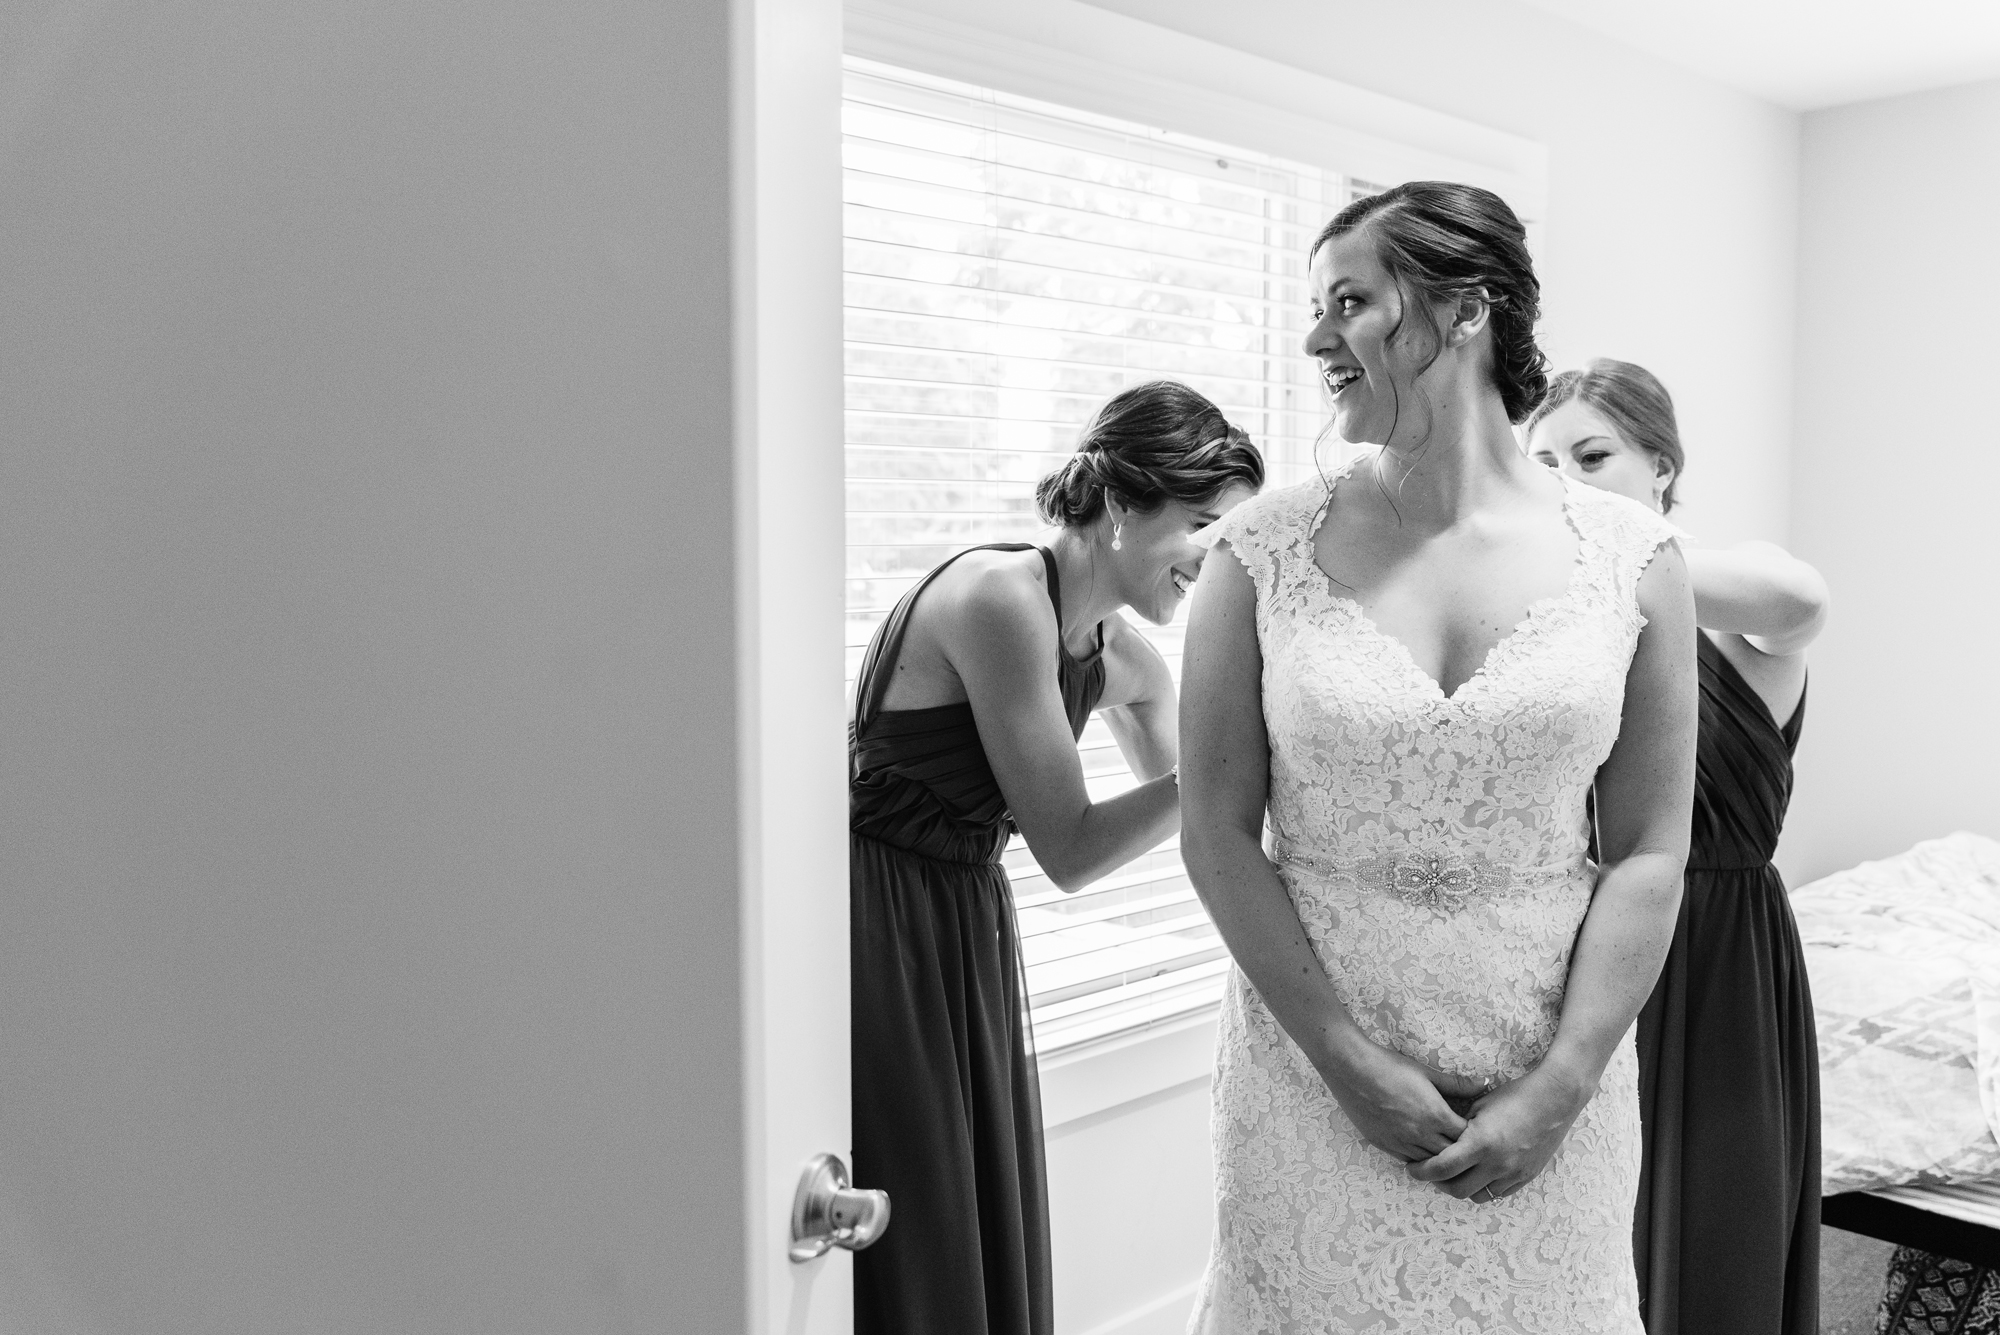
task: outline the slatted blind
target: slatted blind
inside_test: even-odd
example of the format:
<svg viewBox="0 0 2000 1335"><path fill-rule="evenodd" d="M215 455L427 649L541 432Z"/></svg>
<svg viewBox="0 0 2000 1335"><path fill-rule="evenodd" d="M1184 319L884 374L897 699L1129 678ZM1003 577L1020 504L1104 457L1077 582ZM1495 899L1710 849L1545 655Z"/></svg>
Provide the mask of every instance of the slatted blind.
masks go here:
<svg viewBox="0 0 2000 1335"><path fill-rule="evenodd" d="M1096 406L1122 387L1152 378L1174 377L1205 393L1264 450L1271 486L1305 477L1324 418L1315 368L1298 350L1305 326L1304 247L1342 202L1377 188L1315 167L850 58L844 94L847 581L849 688L868 638L896 600L927 570L972 543L1031 540L1043 528L1034 512L1033 483L1064 459ZM1016 895L1037 1044L1044 1054L1190 1014L1215 1002L1228 959L1169 843L1074 895L1055 890L1017 837L1005 857ZM1108 797L1135 782L1103 723L1093 718L1079 745L1092 798ZM1184 622L1158 629L1139 623L1178 675Z"/></svg>

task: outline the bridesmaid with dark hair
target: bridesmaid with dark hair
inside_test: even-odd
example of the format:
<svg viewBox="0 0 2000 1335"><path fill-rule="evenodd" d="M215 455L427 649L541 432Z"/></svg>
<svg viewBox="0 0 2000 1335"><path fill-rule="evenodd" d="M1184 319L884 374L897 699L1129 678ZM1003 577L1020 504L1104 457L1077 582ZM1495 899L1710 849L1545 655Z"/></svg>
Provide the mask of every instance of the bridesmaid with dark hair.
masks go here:
<svg viewBox="0 0 2000 1335"><path fill-rule="evenodd" d="M1688 546L1685 553L1696 601L1700 718L1691 848L1677 929L1660 981L1638 1020L1644 1156L1635 1220L1635 1252L1643 1316L1650 1335L1817 1335L1820 1117L1816 1036L1801 945L1782 879L1772 863L1792 785L1792 758L1803 724L1807 649L1824 624L1829 595L1817 571L1770 543L1748 543L1724 550ZM1670 396L1657 379L1637 365L1602 359L1556 377L1527 424L1528 449L1535 458L1585 482L1670 513L1684 459Z"/></svg>
<svg viewBox="0 0 2000 1335"><path fill-rule="evenodd" d="M872 639L861 666L850 733L853 1141L855 1182L889 1193L893 1226L856 1259L856 1335L1053 1335L1051 1272L1039 1098L1010 888L1000 855L1016 828L1055 885L1072 892L1153 848L1179 829L1177 701L1165 661L1117 612L1126 606L1156 625L1171 621L1207 555L1188 539L1261 487L1264 463L1249 438L1198 392L1163 380L1124 390L1101 408L1068 461L1037 486L1038 508L1057 531L1047 543L975 546L936 567L899 601ZM1091 712L1099 709L1140 785L1105 801L1090 800L1076 743Z"/></svg>

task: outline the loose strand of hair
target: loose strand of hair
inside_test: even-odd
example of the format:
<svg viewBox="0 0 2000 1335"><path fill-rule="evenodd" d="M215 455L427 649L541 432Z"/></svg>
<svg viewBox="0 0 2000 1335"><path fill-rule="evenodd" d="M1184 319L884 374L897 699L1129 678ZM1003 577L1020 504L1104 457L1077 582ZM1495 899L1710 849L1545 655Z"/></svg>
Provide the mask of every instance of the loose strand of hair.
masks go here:
<svg viewBox="0 0 2000 1335"><path fill-rule="evenodd" d="M1434 397L1421 384L1422 377L1435 365L1442 355L1443 339L1433 327L1432 334L1432 348L1427 359L1412 378L1412 386L1421 392L1426 412L1426 430L1411 458L1404 468L1398 481L1395 495L1391 496L1381 482L1379 456L1375 470L1377 487L1395 514L1398 528L1404 523L1399 501L1410 477L1421 463L1429 448L1435 432L1436 405ZM1384 345L1392 344L1401 337L1408 312L1408 297L1402 279L1398 275L1398 287L1405 297L1403 308ZM1393 440L1400 423L1400 390L1392 378L1391 385L1396 405L1388 440ZM1391 453L1386 440L1381 453Z"/></svg>

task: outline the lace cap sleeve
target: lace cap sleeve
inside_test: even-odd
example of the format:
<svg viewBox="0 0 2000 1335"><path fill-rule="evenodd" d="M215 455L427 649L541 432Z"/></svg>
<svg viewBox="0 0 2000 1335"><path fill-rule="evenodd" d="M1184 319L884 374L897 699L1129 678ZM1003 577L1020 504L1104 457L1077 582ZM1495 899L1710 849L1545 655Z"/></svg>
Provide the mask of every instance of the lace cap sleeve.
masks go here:
<svg viewBox="0 0 2000 1335"><path fill-rule="evenodd" d="M1616 588L1639 626L1646 624L1637 607L1638 583L1656 554L1670 542L1686 540L1688 535L1652 509L1623 496L1572 482L1593 518L1615 574Z"/></svg>
<svg viewBox="0 0 2000 1335"><path fill-rule="evenodd" d="M1212 550L1219 543L1226 542L1251 575L1261 601L1268 599L1275 586L1282 554L1300 540L1324 490L1315 482L1275 489L1246 501L1212 524L1192 534L1190 541ZM1301 512L1301 505L1308 487L1312 493L1313 506Z"/></svg>

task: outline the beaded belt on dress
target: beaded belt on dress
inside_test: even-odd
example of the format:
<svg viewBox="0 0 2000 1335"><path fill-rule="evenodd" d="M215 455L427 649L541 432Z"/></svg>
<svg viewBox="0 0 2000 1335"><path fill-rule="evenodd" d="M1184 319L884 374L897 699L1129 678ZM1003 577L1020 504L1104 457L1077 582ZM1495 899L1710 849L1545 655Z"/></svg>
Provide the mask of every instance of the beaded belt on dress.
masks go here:
<svg viewBox="0 0 2000 1335"><path fill-rule="evenodd" d="M1478 898L1500 898L1559 885L1576 877L1589 864L1583 857L1559 864L1523 868L1496 863L1481 855L1415 850L1363 859L1332 859L1289 851L1276 844L1269 855L1280 867L1299 866L1326 874L1351 877L1364 885L1410 904L1448 915L1458 913Z"/></svg>

